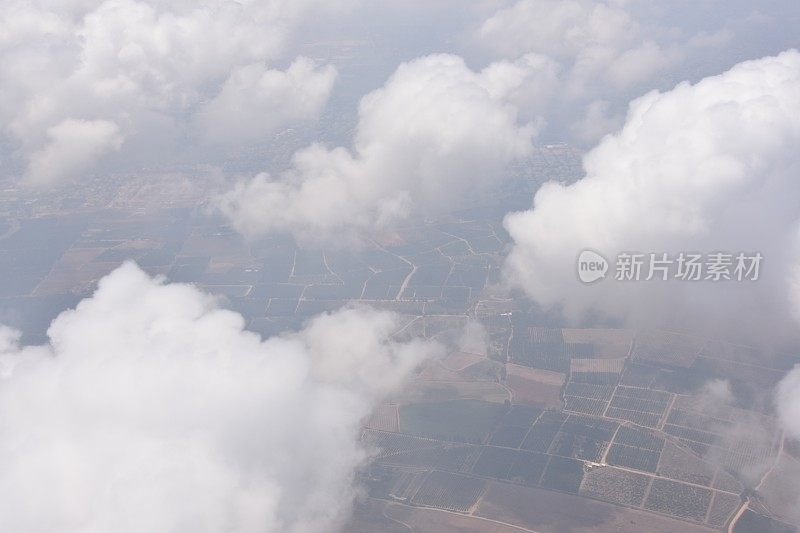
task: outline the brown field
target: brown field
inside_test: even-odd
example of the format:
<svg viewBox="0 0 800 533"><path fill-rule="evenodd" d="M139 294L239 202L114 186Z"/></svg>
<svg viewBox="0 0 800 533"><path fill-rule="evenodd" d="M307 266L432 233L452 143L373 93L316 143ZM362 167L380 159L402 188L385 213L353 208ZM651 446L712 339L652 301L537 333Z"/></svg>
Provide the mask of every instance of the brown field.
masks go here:
<svg viewBox="0 0 800 533"><path fill-rule="evenodd" d="M565 379L565 375L561 373L537 369L511 364L506 364L508 386L513 392L513 403L527 404L542 407L560 407L562 403L560 397L560 391Z"/></svg>
<svg viewBox="0 0 800 533"><path fill-rule="evenodd" d="M488 488L474 514L480 516L532 529L540 533L587 532L599 532L636 533L644 531L651 533L671 533L678 530L684 533L706 533L714 530L701 526L695 525L642 511L613 505L572 495L539 489L502 483L493 483Z"/></svg>
<svg viewBox="0 0 800 533"><path fill-rule="evenodd" d="M567 328L562 330L562 333L565 343L570 343L593 344L595 348L595 357L603 359L610 358L623 358L627 356L633 339L635 334L632 330L616 329L571 329Z"/></svg>
<svg viewBox="0 0 800 533"><path fill-rule="evenodd" d="M239 254L241 255L215 255L211 260L206 270L207 274L225 274L233 268L257 268L258 264L254 262L249 255Z"/></svg>
<svg viewBox="0 0 800 533"><path fill-rule="evenodd" d="M74 267L88 263L93 260L105 251L105 248L80 248L74 247L65 252L54 265L54 269Z"/></svg>
<svg viewBox="0 0 800 533"><path fill-rule="evenodd" d="M524 533L530 530L507 524L503 524L482 518L462 515L435 509L415 508L397 504L389 503L383 511L386 516L409 527L415 533Z"/></svg>
<svg viewBox="0 0 800 533"><path fill-rule="evenodd" d="M32 294L37 296L41 295L62 293L72 291L84 291L90 288L95 282L115 269L121 262L113 263L89 263L73 267L67 267L52 270L39 285Z"/></svg>

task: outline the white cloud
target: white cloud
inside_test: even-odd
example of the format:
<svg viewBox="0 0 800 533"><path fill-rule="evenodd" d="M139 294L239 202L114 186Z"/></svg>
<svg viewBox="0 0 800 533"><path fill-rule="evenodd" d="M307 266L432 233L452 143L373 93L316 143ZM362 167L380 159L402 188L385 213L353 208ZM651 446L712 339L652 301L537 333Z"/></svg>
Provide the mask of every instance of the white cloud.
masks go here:
<svg viewBox="0 0 800 533"><path fill-rule="evenodd" d="M48 144L40 150L31 154L27 177L28 182L39 185L49 184L70 176L74 176L88 168L105 154L119 150L123 142L115 123L103 120L90 121L67 119L48 129L47 133L49 140Z"/></svg>
<svg viewBox="0 0 800 533"><path fill-rule="evenodd" d="M776 389L775 402L777 413L782 425L789 436L796 440L800 440L800 366L797 366L781 381Z"/></svg>
<svg viewBox="0 0 800 533"><path fill-rule="evenodd" d="M737 399L730 381L722 379L715 379L705 383L692 397L692 410L706 417L707 431L716 435L716 446L708 446L702 454L703 458L735 474L749 486L756 486L774 464L774 459L767 450L774 450L777 427L773 418L759 413L757 407L751 410L742 410L737 407L741 400ZM742 450L750 450L746 454L748 460L742 461ZM759 404L761 398L753 399ZM763 391L757 391L758 396ZM728 421L722 424L721 420Z"/></svg>
<svg viewBox="0 0 800 533"><path fill-rule="evenodd" d="M586 106L581 118L571 126L572 135L582 143L590 142L595 139L600 139L604 135L621 127L624 118L616 116L611 109L611 104L606 100L596 100L591 102Z"/></svg>
<svg viewBox="0 0 800 533"><path fill-rule="evenodd" d="M465 194L484 190L504 179L503 171L510 162L529 153L536 126L533 122L520 122L514 101L526 97L524 86L536 77L535 72L549 73L553 66L539 58L527 57L515 63L506 62L494 64L479 72L471 71L460 57L448 55L431 55L401 65L383 87L365 96L361 101L353 151L314 145L295 154L292 168L278 176L260 175L248 182L240 184L220 199L220 208L240 231L252 237L271 232L288 232L305 241L329 240L329 244L351 244L368 234L404 218L411 212L431 212L450 204Z"/></svg>
<svg viewBox="0 0 800 533"><path fill-rule="evenodd" d="M729 18L709 17L703 2L666 4L647 1L587 0L518 0L510 6L499 9L484 20L477 32L477 39L484 47L505 58L514 58L527 53L541 54L559 65L557 98L535 108L535 112L552 119L546 135L563 141L568 135L578 142L595 141L613 129L612 125L621 119L622 106L634 96L654 87L661 87L698 73L694 69L706 72L720 62L709 59L734 54L725 48L735 34L726 25L742 18L738 8L730 8ZM609 120L596 122L592 114L598 110L591 102L604 101ZM705 58L698 67L694 58Z"/></svg>
<svg viewBox="0 0 800 533"><path fill-rule="evenodd" d="M647 41L636 47L622 52L608 67L608 77L615 86L622 88L646 81L652 77L657 72L665 70L678 61L682 54L674 50L665 50L652 41Z"/></svg>
<svg viewBox="0 0 800 533"><path fill-rule="evenodd" d="M266 67L285 53L286 42L302 16L312 10L339 8L316 0L257 0L245 2L204 2L133 0L107 0L101 3L51 2L9 2L0 15L0 126L25 164L48 143L48 131L65 121L105 121L114 124L122 137L144 143L153 138L144 158L169 154L169 145L188 138L227 139L230 135L249 142L263 139L264 134L288 123L312 117L327 99L334 75L329 68L315 70L307 60L299 58L285 72ZM197 120L185 120L204 108L202 103L211 100L206 112L237 111L229 101L237 96L245 99L239 102L238 117L248 116L246 125L232 124L233 118L219 124ZM126 152L127 142L116 162L120 164L133 155ZM196 127L218 130L209 135ZM64 170L62 178L75 177ZM304 87L299 93L290 89Z"/></svg>
<svg viewBox="0 0 800 533"><path fill-rule="evenodd" d="M354 495L353 474L367 456L358 441L360 422L383 396L395 390L418 362L438 348L424 341L399 342L391 339L399 325L396 315L355 307L315 318L301 332L265 339L245 330L241 315L217 307L213 298L188 285L168 284L150 278L133 264L126 264L102 279L95 295L55 319L49 330L49 344L33 347L18 347L18 333L0 327L0 528L4 531L69 531L85 533L111 531L196 532L330 531L345 516Z"/></svg>
<svg viewBox="0 0 800 533"><path fill-rule="evenodd" d="M716 406L721 405L732 406L735 400L730 381L722 379L715 379L705 382L699 394L700 400L708 402L710 404L707 408L699 409L703 412L713 412L712 409Z"/></svg>
<svg viewBox="0 0 800 533"><path fill-rule="evenodd" d="M198 129L207 141L222 143L238 143L260 138L293 120L308 119L317 115L327 100L336 76L336 70L331 66L316 68L314 62L307 58L301 57L294 61L286 71L272 70L261 64L253 64L235 69L216 96L196 114Z"/></svg>
<svg viewBox="0 0 800 533"><path fill-rule="evenodd" d="M568 91L562 95L571 98L583 97L587 93L597 93L600 83L605 82L617 89L624 88L645 80L655 72L666 68L681 57L652 40L645 28L632 16L623 2L596 0L520 0L510 7L499 10L485 21L479 31L480 39L509 58L528 53L542 54L558 62L563 68L562 85Z"/></svg>
<svg viewBox="0 0 800 533"><path fill-rule="evenodd" d="M536 193L532 210L507 215L505 225L515 243L504 268L510 282L543 306L559 306L575 321L587 316L618 319L635 327L688 328L713 336L719 334L768 348L780 348L797 339L797 323L790 318L800 319L800 184L797 179L800 164L800 53L792 49L777 56L741 63L725 73L691 84L685 81L666 93L653 91L630 103L625 125L584 156L585 177L570 185L548 182ZM668 253L674 258L679 252L762 252L764 259L758 282L617 281L609 279L583 286L576 275L576 259L583 249L595 249L612 261L619 252ZM777 387L774 405L786 434L800 440L800 367L793 369ZM741 415L723 431L725 440L750 449L770 449L773 431L762 417ZM718 380L707 383L698 397L698 410L708 414L735 401L729 382ZM736 467L743 478L757 484L769 465L757 461ZM729 457L711 454L709 459L726 463ZM608 278L614 278L613 262Z"/></svg>
<svg viewBox="0 0 800 533"><path fill-rule="evenodd" d="M519 0L509 7L500 9L484 21L479 30L480 36L496 48L508 55L519 55L526 52L533 51L557 57L574 57L588 52L590 48L605 49L617 49L629 43L638 31L638 26L621 3L589 0Z"/></svg>
<svg viewBox="0 0 800 533"><path fill-rule="evenodd" d="M800 53L790 50L778 56L742 63L725 73L705 79L696 84L683 83L666 93L652 92L631 103L624 128L606 138L584 157L585 177L571 185L548 182L536 193L532 210L508 215L505 224L515 243L505 268L512 282L544 305L561 305L575 319L592 310L640 324L663 325L671 321L726 327L740 334L759 332L767 337L785 322L791 305L787 294L797 259L799 209L796 203L800 126ZM575 259L584 248L596 249L612 261L620 251L670 253L700 251L761 252L764 257L761 280L752 283L620 282L609 280L590 286L581 285L575 273Z"/></svg>

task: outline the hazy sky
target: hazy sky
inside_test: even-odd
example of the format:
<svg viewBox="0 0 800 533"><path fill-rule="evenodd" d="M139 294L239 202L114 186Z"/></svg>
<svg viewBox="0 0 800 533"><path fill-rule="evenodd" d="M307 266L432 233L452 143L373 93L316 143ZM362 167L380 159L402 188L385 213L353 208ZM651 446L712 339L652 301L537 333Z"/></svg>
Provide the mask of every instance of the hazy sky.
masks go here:
<svg viewBox="0 0 800 533"><path fill-rule="evenodd" d="M796 203L800 120L800 3L794 0L756 2L741 0L522 0L512 1L296 0L191 1L187 0L3 0L0 4L0 175L28 191L56 192L86 178L183 167L185 180L209 165L225 177L225 186L205 201L248 239L290 234L306 246L354 247L413 218L451 211L461 199L494 190L514 176L509 167L529 157L537 144L563 142L584 149L585 177L573 184L546 183L531 200L531 209L505 217L513 243L505 268L506 280L534 303L562 308L576 322L589 312L639 325L671 325L677 315L714 331L731 329L753 342L793 337L800 314L800 211ZM361 306L314 318L301 332L264 339L243 329L244 320L192 286L165 283L127 263L103 279L94 295L53 321L44 346L19 346L19 332L0 329L0 529L7 531L295 531L330 531L346 517L355 495L353 476L368 457L357 437L362 419L388 394L398 389L420 359L441 353L442 346L419 339L394 340L402 318ZM767 268L758 285L656 284L583 286L575 279L575 256L586 247L602 252L763 251ZM800 437L800 369L779 386L778 411L789 433ZM298 133L285 159L268 157L278 133Z"/></svg>

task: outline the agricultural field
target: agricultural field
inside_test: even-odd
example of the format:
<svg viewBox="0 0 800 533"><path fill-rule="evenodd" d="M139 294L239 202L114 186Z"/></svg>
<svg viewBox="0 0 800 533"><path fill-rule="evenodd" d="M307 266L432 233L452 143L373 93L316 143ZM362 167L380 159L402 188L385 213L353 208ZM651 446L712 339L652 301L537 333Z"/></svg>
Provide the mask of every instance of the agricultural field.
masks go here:
<svg viewBox="0 0 800 533"><path fill-rule="evenodd" d="M625 359L629 354L630 349L635 336L635 332L631 330L613 329L568 329L566 328L562 330L563 339L565 343L575 345L580 344L592 346L591 352L594 359Z"/></svg>
<svg viewBox="0 0 800 533"><path fill-rule="evenodd" d="M674 481L663 479L654 479L644 507L664 514L692 519L700 522L704 521L710 505L712 494L710 490Z"/></svg>
<svg viewBox="0 0 800 533"><path fill-rule="evenodd" d="M758 513L748 509L736 523L733 533L796 533L797 529L796 527L765 515Z"/></svg>
<svg viewBox="0 0 800 533"><path fill-rule="evenodd" d="M476 444L483 443L494 428L498 424L506 409L505 405L469 399L404 405L400 407L400 428L404 432L412 435L435 438L442 440L472 443Z"/></svg>
<svg viewBox="0 0 800 533"><path fill-rule="evenodd" d="M561 329L537 327L523 325L514 328L509 345L509 356L512 362L524 366L563 373L568 371L570 359L567 350L567 346L564 341Z"/></svg>
<svg viewBox="0 0 800 533"><path fill-rule="evenodd" d="M405 526L404 532L408 533L408 528L413 528L413 531L445 533L484 533L488 532L495 533L525 533L529 530L508 524L504 524L489 520L473 515L461 515L430 508L418 508L399 505L389 503L383 513L388 519L397 521ZM373 533L377 530L369 530Z"/></svg>
<svg viewBox="0 0 800 533"><path fill-rule="evenodd" d="M790 455L783 453L778 459L774 467L765 478L760 488L760 492L763 496L763 503L770 511L771 516L784 522L797 524L800 520L800 497L797 493L797 485L800 478L800 462Z"/></svg>
<svg viewBox="0 0 800 533"><path fill-rule="evenodd" d="M563 373L527 367L509 363L506 367L507 378L506 382L513 398L514 403L537 406L543 408L561 407L560 392L566 377Z"/></svg>
<svg viewBox="0 0 800 533"><path fill-rule="evenodd" d="M412 503L416 505L454 511L466 512L475 505L485 489L486 482L477 478L443 472L434 471L427 474L422 484L411 499Z"/></svg>
<svg viewBox="0 0 800 533"><path fill-rule="evenodd" d="M800 523L796 483L800 476L800 445L789 443L777 427L771 401L752 392L772 388L798 358L766 354L745 345L673 331L615 329L607 323L587 323L585 328L568 327L564 317L504 288L502 266L511 241L502 220L511 208L525 209L541 183L554 178L566 183L583 173L580 157L564 146L537 148L523 178L488 194L468 210L414 220L353 250L307 248L287 236L245 240L225 221L204 215L197 199L171 194L147 198L147 183L134 187L139 192L97 191L76 213L27 203L14 192L8 201L24 212L0 221L0 247L7 269L0 283L0 313L5 324L23 330L22 344L44 343L51 319L92 292L99 278L131 259L149 274L194 285L214 295L223 307L239 312L247 329L263 337L297 331L312 315L354 304L392 311L400 315L397 339L419 336L441 342L449 352L421 364L405 388L381 404L362 422L361 439L368 453L358 479L363 492L346 532L470 531L503 533L584 531L685 532L732 530L738 533L796 531ZM710 405L702 387L711 380L727 380L736 399L729 404ZM467 323L480 330L477 343L461 346L458 335Z"/></svg>
<svg viewBox="0 0 800 533"><path fill-rule="evenodd" d="M689 533L707 533L714 530L705 526L676 521L668 517L569 494L537 488L496 483L489 486L475 511L475 515L529 528L542 533L560 533L565 531L596 532L612 531L623 533L640 533L644 531L655 533L671 533L678 531Z"/></svg>
<svg viewBox="0 0 800 533"><path fill-rule="evenodd" d="M742 347L674 332L563 328L542 311L496 296L491 282L497 279L489 250L484 261L475 260L460 238L477 247L490 242L491 236L468 238L473 230L485 234L485 227L467 225L463 228L441 225L424 231L424 244L411 244L408 234L357 261L370 266L362 297L382 299L386 309L402 310L410 322L404 331L424 334L427 338L446 339L470 319L482 324L485 347L456 351L422 365L407 389L382 406L366 421L363 438L376 453L365 477L368 497L385 505L386 515L416 520L423 515L445 527L478 531L517 527L537 531L709 531L726 529L735 516L742 524L789 524L790 501L783 497L786 480L774 469L757 490L754 486L776 462L782 448L770 411L763 405L722 405L710 408L701 395L702 384L717 378L730 379L737 388L751 375L755 383L774 382L777 368L757 366L760 356ZM301 256L303 267L281 283L307 285L301 293L272 286L282 297L320 304L343 296L337 289L307 288L331 282L317 256ZM325 262L334 273L347 260L325 253ZM743 428L760 435L758 439L742 439ZM351 265L355 281L363 268ZM406 261L418 267L412 277ZM741 511L744 501L750 502L750 512ZM762 465L755 472L745 466Z"/></svg>
<svg viewBox="0 0 800 533"><path fill-rule="evenodd" d="M586 496L609 502L637 508L642 505L647 490L651 482L651 477L611 467L595 467L588 471L584 477L579 493Z"/></svg>
<svg viewBox="0 0 800 533"><path fill-rule="evenodd" d="M682 367L690 367L699 355L706 342L703 338L677 333L658 331L646 331L636 336L633 357L636 361L647 362L652 362L663 365Z"/></svg>
<svg viewBox="0 0 800 533"><path fill-rule="evenodd" d="M365 428L393 432L399 432L399 427L398 410L396 404L380 404L373 412L365 424Z"/></svg>
<svg viewBox="0 0 800 533"><path fill-rule="evenodd" d="M394 399L400 404L428 402L433 401L444 401L468 399L502 404L510 398L509 390L499 383L476 381L441 382L422 380L413 382L402 391L402 395Z"/></svg>

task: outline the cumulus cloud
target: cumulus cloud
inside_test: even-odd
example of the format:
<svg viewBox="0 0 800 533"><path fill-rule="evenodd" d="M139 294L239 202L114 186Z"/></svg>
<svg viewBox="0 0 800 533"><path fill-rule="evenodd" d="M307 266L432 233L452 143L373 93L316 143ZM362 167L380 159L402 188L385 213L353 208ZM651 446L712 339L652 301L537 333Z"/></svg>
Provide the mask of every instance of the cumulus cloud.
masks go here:
<svg viewBox="0 0 800 533"><path fill-rule="evenodd" d="M765 346L795 342L800 295L798 288L800 209L797 204L800 157L795 147L800 143L800 54L792 49L777 56L741 63L725 73L705 79L696 84L682 83L666 93L654 91L632 102L622 130L607 137L584 157L585 177L571 185L547 183L536 193L532 210L508 215L504 223L515 243L504 267L511 283L545 306L559 306L575 321L592 314L615 318L634 326L685 327ZM620 252L667 254L674 260L680 252L761 252L764 258L759 280L739 282L660 280L645 281L647 269L642 270L641 281L615 281L614 260ZM772 420L742 413L722 433L730 448L772 450ZM800 438L800 366L789 373L777 388L775 403L781 425L790 436ZM607 278L584 286L576 274L576 259L583 249L596 250L613 262ZM709 415L735 401L728 381L709 381L700 393L698 408ZM769 465L754 459L737 472L751 484L756 484ZM709 458L728 465L725 454Z"/></svg>
<svg viewBox="0 0 800 533"><path fill-rule="evenodd" d="M0 528L4 531L107 531L198 532L329 531L340 522L353 498L353 472L368 456L357 440L361 421L386 394L395 391L412 368L438 348L425 341L395 341L392 337L399 325L396 315L357 307L314 318L299 332L265 339L245 330L242 316L217 307L216 301L193 287L150 278L133 264L125 264L101 281L95 294L53 320L45 346L20 347L18 332L0 327L0 468Z"/></svg>
<svg viewBox="0 0 800 533"><path fill-rule="evenodd" d="M602 51L620 49L635 39L638 28L622 2L582 0L557 1L553 0L519 0L509 7L502 8L485 20L479 30L480 35L494 47L508 55L517 55L531 50L557 57L578 57L582 55L592 55L592 48L596 47L595 56L600 56Z"/></svg>
<svg viewBox="0 0 800 533"><path fill-rule="evenodd" d="M597 0L520 0L510 6L499 10L484 21L479 30L479 38L489 46L507 57L513 57L532 52L551 58L564 68L560 80L564 92L560 96L585 103L597 98L604 82L608 89L619 90L648 79L653 73L667 68L680 59L681 53L676 48L653 41L654 36L635 19L624 2Z"/></svg>
<svg viewBox="0 0 800 533"><path fill-rule="evenodd" d="M477 31L477 41L493 53L509 59L531 52L542 55L559 64L558 97L536 111L550 118L546 136L560 140L570 138L578 142L593 142L613 129L624 112L624 105L633 97L653 87L664 87L698 73L710 74L721 65L728 66L749 56L740 54L750 48L763 55L759 43L780 42L782 33L791 25L776 18L767 18L774 34L744 42L737 42L737 47L728 46L736 36L733 27L745 34L750 28L765 24L762 17L753 17L753 8L734 1L725 3L726 17L719 17L720 6L710 6L711 2L664 2L605 0L518 0L509 6L500 8L484 20ZM778 2L774 12L789 12L795 9L790 2ZM614 120L593 121L600 105L605 106L605 114ZM786 48L782 43L774 51Z"/></svg>
<svg viewBox="0 0 800 533"><path fill-rule="evenodd" d="M537 126L536 122L519 120L515 101L529 97L522 89L542 71L546 77L553 67L548 61L532 56L513 62L499 62L477 72L467 67L460 57L449 55L432 55L401 64L383 87L367 95L361 100L353 150L313 145L295 154L291 168L277 177L262 174L247 182L243 182L219 199L219 208L241 232L251 237L273 232L288 232L301 240L345 244L356 242L366 234L389 226L413 212L432 212L455 201L462 195L484 190L502 180L506 166L515 159L529 154Z"/></svg>
<svg viewBox="0 0 800 533"><path fill-rule="evenodd" d="M776 389L775 402L777 413L782 425L789 436L794 439L800 441L800 366L797 366L780 382Z"/></svg>
<svg viewBox="0 0 800 533"><path fill-rule="evenodd" d="M800 440L800 365L796 365L777 385L774 392L774 406L779 422L785 433L787 440L787 444L792 441L795 447ZM796 494L800 494L800 487L797 487L797 478L791 478L792 489ZM800 504L800 499L796 499Z"/></svg>
<svg viewBox="0 0 800 533"><path fill-rule="evenodd" d="M796 149L800 141L800 53L792 49L777 56L744 62L721 74L693 84L685 82L666 92L652 91L631 103L623 127L584 156L585 177L572 184L547 183L536 193L531 210L507 215L505 225L515 243L504 267L509 281L543 306L559 307L575 322L590 316L616 319L634 327L687 328L778 349L797 340L795 319L800 319L800 209L798 205L800 157ZM639 281L617 281L614 262L620 252L667 255L674 261L680 253L760 252L764 257L758 281L683 281L674 279L645 281L650 272L644 265ZM775 429L772 419L742 411L718 429L725 449L773 450ZM780 423L789 436L800 439L800 370L798 366L776 387L775 404ZM709 416L728 409L736 401L728 381L717 380L706 383L696 398L696 408ZM769 454L758 460L755 453L744 465L731 460L730 453L717 450L706 458L733 469L752 486L757 484L776 458ZM612 263L607 278L586 286L576 274L578 256L586 248L600 253Z"/></svg>
<svg viewBox="0 0 800 533"><path fill-rule="evenodd" d="M691 410L703 416L706 430L717 436L713 441L714 445L706 448L702 454L704 459L733 473L750 488L757 486L766 473L772 468L776 460L775 454L779 432L774 418L760 413L756 410L744 410L737 407L741 402L741 398L737 398L729 380L715 379L705 383L691 398Z"/></svg>
<svg viewBox="0 0 800 533"><path fill-rule="evenodd" d="M701 399L705 400L711 405L701 405L700 411L705 412L709 411L709 409L719 405L733 405L735 399L730 381L722 379L716 379L706 382L702 387L699 395Z"/></svg>
<svg viewBox="0 0 800 533"><path fill-rule="evenodd" d="M105 154L121 149L122 140L117 125L112 122L104 120L95 120L91 121L67 119L48 129L47 134L50 142L44 147L31 155L27 178L31 183L44 184L55 182L65 177L73 176L89 167Z"/></svg>
<svg viewBox="0 0 800 533"><path fill-rule="evenodd" d="M154 158L168 154L168 149L188 139L256 141L275 128L315 115L327 98L334 76L331 66L317 69L308 59L298 58L285 72L267 66L284 54L289 37L302 15L312 10L331 9L317 0L257 0L245 2L203 2L132 0L108 0L102 3L70 2L8 2L0 16L0 127L34 182L74 177L100 157L83 156L80 168L57 147L50 147L52 131L64 123L101 121L116 128L114 145L122 145L117 163L136 157ZM58 171L47 172L48 180L37 180L37 160L43 152ZM222 113L227 120L215 121ZM134 147L146 146L139 154Z"/></svg>
<svg viewBox="0 0 800 533"><path fill-rule="evenodd" d="M336 76L336 71L333 66L318 68L310 59L301 57L294 61L286 71L268 69L264 64L253 64L235 69L216 96L197 113L198 129L207 141L222 143L237 143L259 138L294 120L314 118L327 100Z"/></svg>
<svg viewBox="0 0 800 533"><path fill-rule="evenodd" d="M800 210L796 204L800 127L800 53L788 51L777 56L741 63L723 74L704 79L696 84L682 83L669 92L651 92L631 103L625 124L619 132L609 136L584 157L585 177L573 184L547 183L536 193L532 210L508 215L504 223L515 243L505 265L510 281L546 306L562 305L567 314L577 320L592 310L639 325L696 324L729 329L743 335L759 332L767 337L785 326L790 309L799 305L789 297L798 262L797 238ZM761 252L764 258L759 281L753 282L689 282L676 280L625 282L608 279L590 286L580 284L575 272L578 254L585 248L597 250L612 262L620 252L669 253L674 260L679 252Z"/></svg>

